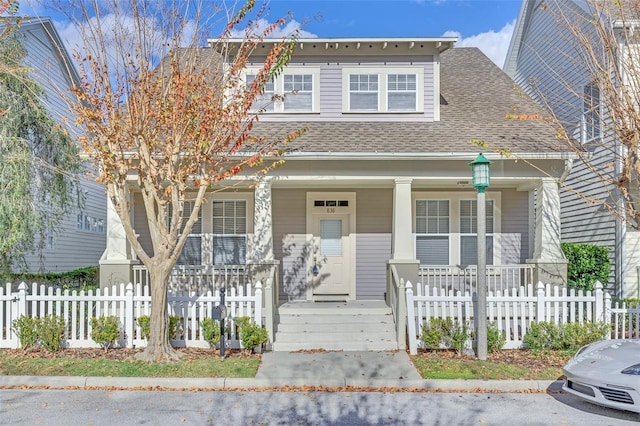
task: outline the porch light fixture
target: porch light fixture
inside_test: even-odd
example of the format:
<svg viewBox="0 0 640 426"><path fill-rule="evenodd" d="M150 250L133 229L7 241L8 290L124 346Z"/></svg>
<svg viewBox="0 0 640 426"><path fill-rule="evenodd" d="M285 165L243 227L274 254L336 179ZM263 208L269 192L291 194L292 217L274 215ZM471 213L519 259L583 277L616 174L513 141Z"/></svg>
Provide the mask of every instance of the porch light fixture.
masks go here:
<svg viewBox="0 0 640 426"><path fill-rule="evenodd" d="M490 166L491 162L481 153L469 164L472 168L472 173L473 185L477 192L477 258L476 281L476 310L475 314L476 334L476 350L477 358L481 360L486 360L488 351L487 338L487 314L486 310L487 300L486 273L486 210L485 191L490 185Z"/></svg>

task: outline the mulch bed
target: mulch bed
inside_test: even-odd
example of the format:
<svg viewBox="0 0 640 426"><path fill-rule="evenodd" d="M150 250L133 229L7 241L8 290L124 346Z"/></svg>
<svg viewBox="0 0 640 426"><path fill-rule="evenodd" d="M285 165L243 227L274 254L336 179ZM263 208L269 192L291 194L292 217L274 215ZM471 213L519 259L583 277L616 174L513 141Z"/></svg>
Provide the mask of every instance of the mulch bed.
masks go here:
<svg viewBox="0 0 640 426"><path fill-rule="evenodd" d="M503 364L508 364L525 366L533 370L548 368L562 368L566 363L568 359L566 356L552 352L544 353L525 350L513 349L515 350L504 350L488 355L488 361ZM453 350L423 350L416 356L426 358L446 360L458 360L463 359L471 361L477 358L473 355L459 355Z"/></svg>

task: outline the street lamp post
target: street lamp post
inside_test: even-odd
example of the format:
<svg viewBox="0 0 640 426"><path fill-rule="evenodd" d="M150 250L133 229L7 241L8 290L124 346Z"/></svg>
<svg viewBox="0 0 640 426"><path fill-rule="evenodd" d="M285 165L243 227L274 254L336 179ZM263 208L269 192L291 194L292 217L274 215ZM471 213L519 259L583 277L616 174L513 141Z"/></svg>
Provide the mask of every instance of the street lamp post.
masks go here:
<svg viewBox="0 0 640 426"><path fill-rule="evenodd" d="M487 315L486 311L487 299L486 272L486 212L485 191L490 185L490 162L481 152L472 163L468 163L472 168L473 185L477 192L477 259L476 294L477 298L476 321L477 328L476 333L477 344L476 348L477 358L481 360L487 360Z"/></svg>

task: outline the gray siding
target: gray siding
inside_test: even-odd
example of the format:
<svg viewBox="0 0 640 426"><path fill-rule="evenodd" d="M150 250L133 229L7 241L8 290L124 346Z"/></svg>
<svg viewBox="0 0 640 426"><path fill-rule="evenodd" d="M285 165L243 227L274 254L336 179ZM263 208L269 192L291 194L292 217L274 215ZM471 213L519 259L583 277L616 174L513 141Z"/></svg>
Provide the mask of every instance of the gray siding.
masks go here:
<svg viewBox="0 0 640 426"><path fill-rule="evenodd" d="M583 101L581 95L584 86L589 81L584 69L567 53L573 50L568 31L563 31L559 25L553 9L556 2L538 1L532 10L529 23L524 32L514 78L524 91L540 102L552 106L555 114L571 136L579 137ZM569 177L561 188L561 206L562 238L564 242L599 244L610 248L612 259L616 252L616 220L599 205L610 197L609 191L581 160L577 160ZM614 161L610 151L600 149L592 153L591 166L607 173ZM566 0L557 0L565 10L581 11L574 3Z"/></svg>
<svg viewBox="0 0 640 426"><path fill-rule="evenodd" d="M139 241L146 253L152 256L154 252L149 230L142 194L135 192L133 199L133 226L135 231L139 236Z"/></svg>
<svg viewBox="0 0 640 426"><path fill-rule="evenodd" d="M306 259L309 248L306 233L306 189L272 189L272 198L274 257L280 261L280 288L279 295L281 300L298 300L306 298L306 291L307 267Z"/></svg>
<svg viewBox="0 0 640 426"><path fill-rule="evenodd" d="M97 266L106 246L106 198L103 185L93 181L93 174L81 177L82 190L85 195L85 204L82 211L71 210L70 214L65 218L54 236L52 249L45 246L42 252L27 256L29 271L42 271L61 272L87 266ZM32 68L31 77L42 85L45 91L42 101L47 107L52 117L62 123L64 118L73 123L73 117L64 99L69 93L71 78L50 36L40 24L24 22L19 30L24 36L23 41L27 54L24 64ZM99 232L93 230L77 229L77 214L103 221L105 231Z"/></svg>
<svg viewBox="0 0 640 426"><path fill-rule="evenodd" d="M356 296L358 300L365 299L383 299L386 288L386 263L391 257L393 205L393 189L363 189L357 191L356 252Z"/></svg>
<svg viewBox="0 0 640 426"><path fill-rule="evenodd" d="M434 56L402 57L382 57L373 59L356 56L328 58L324 57L303 56L303 52L298 51L290 63L293 67L303 65L313 67L320 67L320 112L313 114L261 114L261 120L266 121L274 120L281 121L332 121L338 118L354 121L432 121L434 117ZM424 112L404 114L400 113L384 113L368 114L364 113L350 114L344 114L342 110L342 95L343 91L342 72L343 68L355 66L383 68L403 65L421 66L424 71Z"/></svg>
<svg viewBox="0 0 640 426"><path fill-rule="evenodd" d="M501 225L502 237L502 264L516 264L525 263L526 259L531 257L528 251L529 243L529 225L528 192L521 192L511 189L506 189L501 191L501 215L502 221Z"/></svg>

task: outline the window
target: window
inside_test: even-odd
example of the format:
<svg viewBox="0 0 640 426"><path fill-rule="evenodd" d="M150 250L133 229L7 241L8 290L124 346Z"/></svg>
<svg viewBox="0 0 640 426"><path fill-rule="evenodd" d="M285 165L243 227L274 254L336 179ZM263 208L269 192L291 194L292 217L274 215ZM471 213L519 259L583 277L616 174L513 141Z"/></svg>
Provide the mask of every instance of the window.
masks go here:
<svg viewBox="0 0 640 426"><path fill-rule="evenodd" d="M463 265L477 265L477 200L460 200L460 263ZM486 200L485 206L486 218L486 262L489 266L493 264L493 244L494 222L494 200Z"/></svg>
<svg viewBox="0 0 640 426"><path fill-rule="evenodd" d="M599 90L593 82L584 87L583 108L583 142L587 142L600 137L601 133L600 112L600 95Z"/></svg>
<svg viewBox="0 0 640 426"><path fill-rule="evenodd" d="M284 86L284 112L299 111L306 111L311 112L313 109L313 74L294 74L286 75L283 76Z"/></svg>
<svg viewBox="0 0 640 426"><path fill-rule="evenodd" d="M378 74L353 74L349 76L349 111L378 111L379 106L378 101Z"/></svg>
<svg viewBox="0 0 640 426"><path fill-rule="evenodd" d="M275 94L275 87L273 81L270 81L264 84L264 92L256 97L253 105L253 109L266 112L273 112L275 109L275 102L273 98ZM246 84L247 88L252 84L256 77L256 74L246 74Z"/></svg>
<svg viewBox="0 0 640 426"><path fill-rule="evenodd" d="M475 193L463 192L421 192L415 191L412 196L414 201L414 211L415 255L422 265L457 265L464 266L477 264L477 202ZM501 256L501 250L500 239L496 237L501 233L500 212L501 194L497 192L487 193L486 206L486 257L488 265L500 264Z"/></svg>
<svg viewBox="0 0 640 426"><path fill-rule="evenodd" d="M370 112L383 113L415 113L424 111L424 68L417 66L392 66L382 65L378 67L343 67L342 71L343 83L343 112L366 113Z"/></svg>
<svg viewBox="0 0 640 426"><path fill-rule="evenodd" d="M449 200L416 200L416 256L422 264L437 265L449 265L449 243L450 221Z"/></svg>
<svg viewBox="0 0 640 426"><path fill-rule="evenodd" d="M387 86L388 94L387 100L388 102L388 111L416 111L417 87L415 74L389 74Z"/></svg>
<svg viewBox="0 0 640 426"><path fill-rule="evenodd" d="M53 249L54 247L54 234L52 230L50 229L47 230L46 243L46 248L49 249Z"/></svg>
<svg viewBox="0 0 640 426"><path fill-rule="evenodd" d="M80 212L78 215L77 213L77 220L76 225L77 229L82 230L83 228L83 216Z"/></svg>
<svg viewBox="0 0 640 426"><path fill-rule="evenodd" d="M253 109L255 111L271 113L311 113L319 111L319 91L320 69L309 66L291 66L286 68L283 72L265 85L263 94L259 95L254 102ZM250 70L245 76L245 84L247 89L254 80L257 74L257 70Z"/></svg>
<svg viewBox="0 0 640 426"><path fill-rule="evenodd" d="M193 225L176 263L178 265L202 265L202 230L201 209L198 213L198 219ZM182 231L192 212L195 204L193 201L185 201L184 204L182 218ZM170 209L169 216L169 221L172 221L172 212Z"/></svg>
<svg viewBox="0 0 640 426"><path fill-rule="evenodd" d="M247 200L213 200L212 213L213 234L212 241L213 265L244 265L246 261L247 235Z"/></svg>

